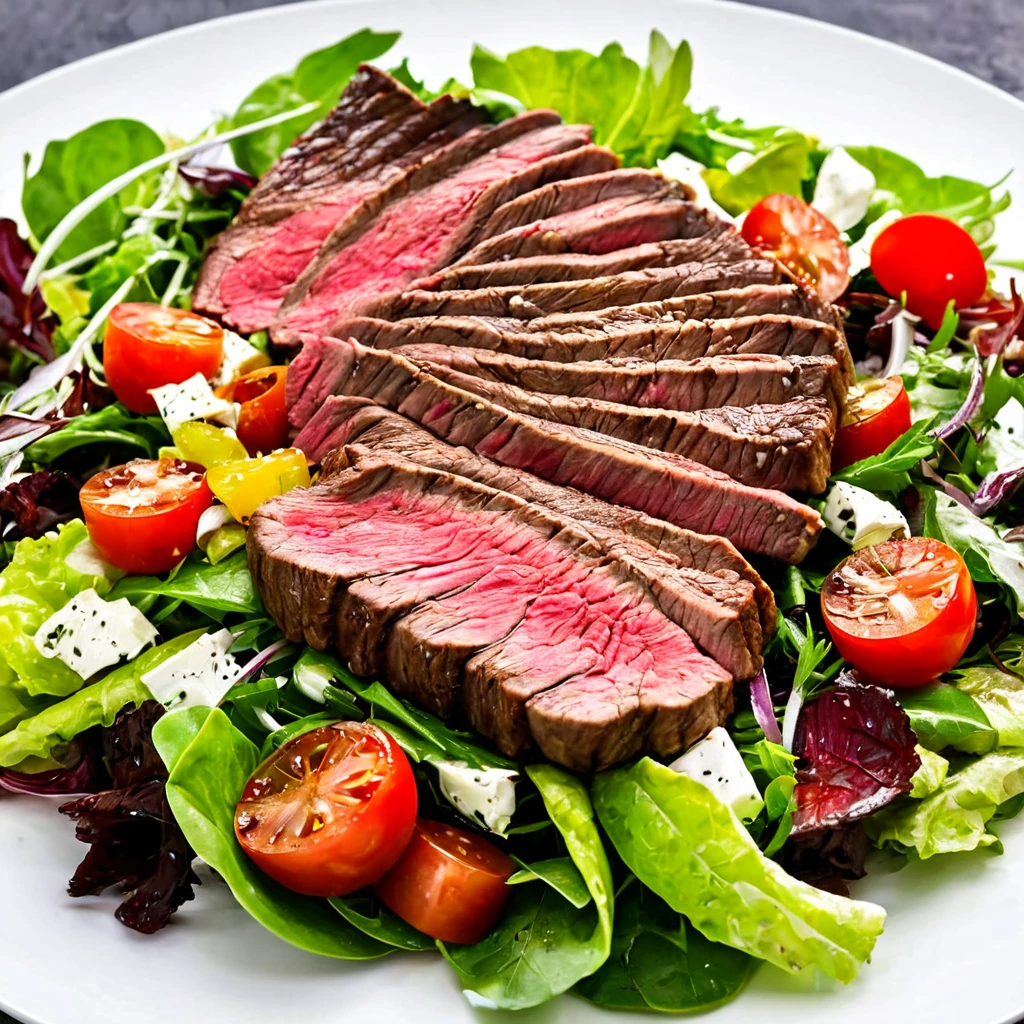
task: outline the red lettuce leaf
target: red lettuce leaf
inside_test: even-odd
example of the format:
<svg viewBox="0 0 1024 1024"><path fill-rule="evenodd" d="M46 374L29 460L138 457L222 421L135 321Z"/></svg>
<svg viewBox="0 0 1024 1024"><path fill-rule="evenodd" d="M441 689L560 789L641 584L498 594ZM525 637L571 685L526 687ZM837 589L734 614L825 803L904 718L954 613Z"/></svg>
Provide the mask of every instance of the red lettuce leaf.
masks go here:
<svg viewBox="0 0 1024 1024"><path fill-rule="evenodd" d="M37 539L60 524L82 515L78 494L80 485L68 474L58 471L43 470L28 475L7 485L0 493L0 520L3 524L3 537L7 540L27 538Z"/></svg>
<svg viewBox="0 0 1024 1024"><path fill-rule="evenodd" d="M792 835L798 835L829 828L864 817L911 790L911 778L921 764L909 718L888 692L871 685L846 682L804 705L796 731L794 750L803 760L797 771L796 802Z"/></svg>
<svg viewBox="0 0 1024 1024"><path fill-rule="evenodd" d="M868 848L868 839L860 821L854 821L840 826L789 838L783 850L782 863L788 873L820 889L844 896L850 896L848 880L863 878L866 873L865 860Z"/></svg>
<svg viewBox="0 0 1024 1024"><path fill-rule="evenodd" d="M15 793L39 796L59 796L64 797L95 792L104 788L110 781L101 757L99 737L91 730L76 739L71 745L74 749L72 756L79 758L73 767L53 769L37 773L23 773L0 768L0 788Z"/></svg>
<svg viewBox="0 0 1024 1024"><path fill-rule="evenodd" d="M217 167L188 163L180 166L178 172L181 178L198 191L211 198L216 198L228 191L248 192L256 183L256 178L242 171L224 167Z"/></svg>
<svg viewBox="0 0 1024 1024"><path fill-rule="evenodd" d="M54 358L52 335L55 324L38 289L28 296L22 294L22 286L34 255L28 244L20 237L15 221L0 217L0 347L17 346L47 362Z"/></svg>

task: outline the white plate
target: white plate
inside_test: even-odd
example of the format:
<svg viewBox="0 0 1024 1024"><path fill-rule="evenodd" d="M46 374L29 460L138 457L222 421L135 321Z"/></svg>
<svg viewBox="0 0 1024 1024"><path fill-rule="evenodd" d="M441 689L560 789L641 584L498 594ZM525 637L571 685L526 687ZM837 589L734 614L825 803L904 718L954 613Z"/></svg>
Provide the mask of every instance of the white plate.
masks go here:
<svg viewBox="0 0 1024 1024"><path fill-rule="evenodd" d="M615 38L641 56L651 27L692 43L696 62L693 100L758 123L789 123L834 142L881 144L916 158L928 171L995 181L1024 157L1024 103L954 69L868 37L757 8L699 0L521 0L493 5L474 0L304 3L206 23L134 44L60 69L0 96L0 215L17 211L23 151L39 156L44 145L103 117L129 116L184 136L205 126L214 111L231 111L255 83L272 73L287 70L304 54L363 26L404 31L397 48L430 83L465 74L474 40L501 52L531 44L596 48ZM456 1024L487 1019L468 1008L448 968L437 957L398 956L368 965L340 963L303 954L266 933L233 903L224 886L212 882L156 937L138 936L114 921L114 897L70 901L63 887L84 851L50 802L0 794L0 1005L24 1020L44 1024L149 1024L401 1020ZM716 1012L715 1022L863 1024L867 1021L1004 1023L1024 1013L1024 985L1019 940L1024 913L1024 819L1006 825L1007 854L959 856L865 879L855 895L884 904L891 916L872 963L850 987L810 989L765 966L739 1000ZM523 1022L623 1020L566 997L516 1019ZM1002 216L1001 232L1009 256L1024 257L1023 203Z"/></svg>

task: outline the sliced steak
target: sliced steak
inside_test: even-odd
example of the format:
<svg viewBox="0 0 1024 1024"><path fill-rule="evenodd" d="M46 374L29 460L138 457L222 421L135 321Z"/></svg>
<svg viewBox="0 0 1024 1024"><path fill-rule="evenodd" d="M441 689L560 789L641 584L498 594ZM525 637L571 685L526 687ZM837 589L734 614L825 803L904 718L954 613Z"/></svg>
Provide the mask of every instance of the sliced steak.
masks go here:
<svg viewBox="0 0 1024 1024"><path fill-rule="evenodd" d="M416 171L397 180L396 186L382 191L375 202L345 218L323 244L315 260L300 277L283 302L274 328L275 336L285 339L295 332L322 328L341 311L355 312L381 294L407 286L411 281L448 263L473 242L481 224L499 203L548 181L585 174L616 160L609 152L588 145L591 128L549 123L555 115L537 110L506 121L483 132L466 134Z"/></svg>
<svg viewBox="0 0 1024 1024"><path fill-rule="evenodd" d="M728 537L738 548L798 563L813 544L823 524L816 512L778 491L749 488L726 475L685 458L657 451L575 427L554 424L523 414L506 410L481 397L447 384L394 353L367 348L352 340L324 339L318 354L311 355L310 362L321 359L336 368L338 394L366 397L409 417L454 444L463 444L508 466L529 470L552 482L570 486L691 529L701 529Z"/></svg>
<svg viewBox="0 0 1024 1024"><path fill-rule="evenodd" d="M694 203L684 200L679 190L667 185L661 193L651 196L621 196L581 209L555 215L491 237L485 237L456 262L456 267L490 264L499 261L565 253L603 255L646 244L699 236L706 226L705 210Z"/></svg>
<svg viewBox="0 0 1024 1024"><path fill-rule="evenodd" d="M830 325L788 316L769 314L758 316L721 320L643 323L624 329L582 328L574 332L568 323L564 333L553 330L541 332L510 319L493 321L476 317L422 317L392 322L367 318L346 319L334 324L337 336L352 337L372 347L394 349L410 344L436 344L485 349L524 358L558 362L635 358L656 361L665 359L684 360L745 353L781 355L831 356L844 365L850 358L843 338Z"/></svg>
<svg viewBox="0 0 1024 1024"><path fill-rule="evenodd" d="M375 660L393 688L449 720L464 717L507 754L517 756L533 742L545 756L580 772L603 767L645 750L668 757L723 721L732 708L731 679L723 669L696 649L687 634L658 610L649 596L588 533L543 509L484 486L394 458L376 457L313 486L265 502L252 519L247 544L252 572L269 611L289 638L322 648L332 643L346 656L365 645L365 632L376 632L381 640Z"/></svg>
<svg viewBox="0 0 1024 1024"><path fill-rule="evenodd" d="M365 196L378 191L480 122L480 113L467 102L444 96L426 107L388 74L365 66L353 77L340 102L324 122L304 134L263 177L242 206L234 222L215 239L205 259L193 293L193 308L247 332L269 326L283 297L315 255L330 232Z"/></svg>
<svg viewBox="0 0 1024 1024"><path fill-rule="evenodd" d="M537 392L616 402L633 406L688 411L721 407L784 403L798 397L823 398L835 415L843 406L845 388L837 361L829 356L781 356L765 354L744 354L706 357L693 360L645 360L624 358L591 361L561 362L527 359L489 350L434 344L409 344L395 350L413 361L441 365L491 381L508 383Z"/></svg>
<svg viewBox="0 0 1024 1024"><path fill-rule="evenodd" d="M623 196L648 196L663 191L666 181L660 174L641 168L623 168L562 182L554 182L509 202L498 208L484 226L480 236L487 238L559 214L591 206ZM683 198L693 199L692 191L684 188Z"/></svg>
<svg viewBox="0 0 1024 1024"><path fill-rule="evenodd" d="M752 258L753 252L734 227L719 221L698 237L643 244L598 256L574 252L519 258L474 266L460 265L446 269L412 284L409 290L448 291L484 289L605 277L652 267L663 267L694 263L728 264ZM382 313L387 314L387 309L381 306Z"/></svg>
<svg viewBox="0 0 1024 1024"><path fill-rule="evenodd" d="M666 564L698 570L704 579L717 579L730 586L738 578L752 586L763 636L771 635L776 629L776 611L773 593L733 545L722 537L702 535L652 518L640 512L614 505L569 487L552 484L528 472L503 466L464 447L454 447L411 421L366 399L336 396L328 399L300 435L302 449L327 462L346 460L354 442L373 451L400 455L420 464L468 478L541 505L578 522L597 535L634 538L662 556ZM723 652L726 631L716 628L714 616L709 620L703 608L700 615L686 620L672 616L724 666L735 662L737 655ZM742 611L739 592L731 590L721 597L721 604ZM684 611L692 607L688 602L677 601ZM734 674L743 679L744 672L737 669Z"/></svg>
<svg viewBox="0 0 1024 1024"><path fill-rule="evenodd" d="M372 314L392 319L430 315L470 315L527 319L554 313L599 310L609 307L656 301L684 295L741 288L753 284L778 284L785 278L782 268L774 260L756 258L729 264L691 263L668 267L656 267L585 280L443 292L420 290L405 292L386 305L378 303ZM332 326L328 333L338 333Z"/></svg>
<svg viewBox="0 0 1024 1024"><path fill-rule="evenodd" d="M639 407L601 400L537 393L507 383L490 381L436 364L417 363L434 376L462 390L481 395L502 408L554 422L582 428L667 453L678 454L722 472L749 486L819 493L827 486L835 422L826 402L821 399L799 399L784 405L755 405L748 408L726 407L689 412Z"/></svg>

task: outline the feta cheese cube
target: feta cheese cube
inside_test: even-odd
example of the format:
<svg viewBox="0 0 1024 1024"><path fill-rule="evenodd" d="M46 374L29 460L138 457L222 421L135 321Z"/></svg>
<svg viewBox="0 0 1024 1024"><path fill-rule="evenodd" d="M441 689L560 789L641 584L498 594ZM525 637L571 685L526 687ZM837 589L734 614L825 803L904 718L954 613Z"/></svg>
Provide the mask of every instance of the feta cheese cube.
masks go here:
<svg viewBox="0 0 1024 1024"><path fill-rule="evenodd" d="M185 422L205 419L214 421L233 428L237 425L238 408L236 404L215 396L209 384L200 372L179 384L170 384L149 390L170 432Z"/></svg>
<svg viewBox="0 0 1024 1024"><path fill-rule="evenodd" d="M504 835L509 826L516 807L515 784L518 774L511 770L495 768L476 769L461 761L435 761L441 793L461 813L499 835Z"/></svg>
<svg viewBox="0 0 1024 1024"><path fill-rule="evenodd" d="M706 786L742 820L753 821L763 806L763 801L755 782L740 753L726 730L717 726L705 738L694 745L668 766L672 770Z"/></svg>
<svg viewBox="0 0 1024 1024"><path fill-rule="evenodd" d="M240 376L270 364L269 356L252 345L246 340L234 332L225 330L224 335L224 345L222 362L210 383L215 388L225 385Z"/></svg>
<svg viewBox="0 0 1024 1024"><path fill-rule="evenodd" d="M849 230L865 217L877 182L872 172L853 158L842 146L830 150L820 167L811 204L829 219L841 231Z"/></svg>
<svg viewBox="0 0 1024 1024"><path fill-rule="evenodd" d="M878 497L869 491L841 481L836 481L829 491L822 515L826 527L856 550L894 538L908 538L911 534L909 525L903 514L890 503Z"/></svg>
<svg viewBox="0 0 1024 1024"><path fill-rule="evenodd" d="M47 619L39 628L34 637L35 646L43 657L58 659L86 679L124 659L131 660L157 639L157 629L125 598L107 602L95 589L91 588L81 592Z"/></svg>
<svg viewBox="0 0 1024 1024"><path fill-rule="evenodd" d="M184 707L199 705L215 707L241 675L241 667L229 650L235 640L231 630L223 629L215 633L203 635L187 647L144 674L141 679L154 698L167 706Z"/></svg>

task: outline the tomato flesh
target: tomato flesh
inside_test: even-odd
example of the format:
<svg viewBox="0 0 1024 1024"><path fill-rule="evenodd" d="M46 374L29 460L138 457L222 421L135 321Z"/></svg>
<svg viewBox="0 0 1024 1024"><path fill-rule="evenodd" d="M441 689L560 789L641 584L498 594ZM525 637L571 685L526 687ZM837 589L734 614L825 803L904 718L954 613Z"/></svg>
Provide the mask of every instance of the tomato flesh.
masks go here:
<svg viewBox="0 0 1024 1024"><path fill-rule="evenodd" d="M977 244L965 230L950 219L930 214L914 214L897 220L882 231L871 245L871 268L882 287L890 295L897 298L906 293L906 307L936 330L940 327L947 306L951 300L956 310L980 302L987 288L987 275L984 258Z"/></svg>
<svg viewBox="0 0 1024 1024"><path fill-rule="evenodd" d="M769 251L797 278L815 287L825 301L833 301L843 294L850 282L850 264L849 251L836 227L825 216L801 199L785 194L773 194L762 199L747 213L742 226L742 235L749 244Z"/></svg>
<svg viewBox="0 0 1024 1024"><path fill-rule="evenodd" d="M91 539L106 561L127 573L148 574L164 572L172 568L196 547L196 533L200 516L214 501L201 466L176 459L157 460L134 460L124 465L105 470L92 477L81 489L80 496L84 519Z"/></svg>
<svg viewBox="0 0 1024 1024"><path fill-rule="evenodd" d="M292 738L260 765L244 789L235 814L235 831L239 844L259 868L287 888L309 895L327 897L344 895L376 882L400 858L413 832L417 810L416 783L406 755L389 735L371 723L339 722Z"/></svg>
<svg viewBox="0 0 1024 1024"><path fill-rule="evenodd" d="M267 454L287 444L288 425L285 395L287 368L283 366L268 366L251 372L218 389L217 395L229 401L240 403L237 431L238 437L250 455Z"/></svg>
<svg viewBox="0 0 1024 1024"><path fill-rule="evenodd" d="M189 311L150 303L121 303L110 313L104 335L103 362L107 381L117 397L127 408L138 413L155 413L158 407L148 390L164 385L180 383L200 372L207 379L216 372L223 358L224 330L218 324Z"/></svg>
<svg viewBox="0 0 1024 1024"><path fill-rule="evenodd" d="M832 456L832 472L854 463L882 452L911 427L911 405L901 377L860 382L848 391L847 404L835 440Z"/></svg>
<svg viewBox="0 0 1024 1024"><path fill-rule="evenodd" d="M842 657L872 681L895 687L911 687L927 684L955 666L971 641L976 626L977 596L964 560L951 547L930 538L915 537L904 540L894 540L856 552L826 577L821 596L824 617L833 640Z"/></svg>
<svg viewBox="0 0 1024 1024"><path fill-rule="evenodd" d="M471 944L480 940L492 930L500 917L508 895L506 881L516 870L516 864L492 843L477 835L437 822L419 819L408 845L400 860L376 885L376 891L383 903L409 924L435 939L460 944Z"/></svg>

